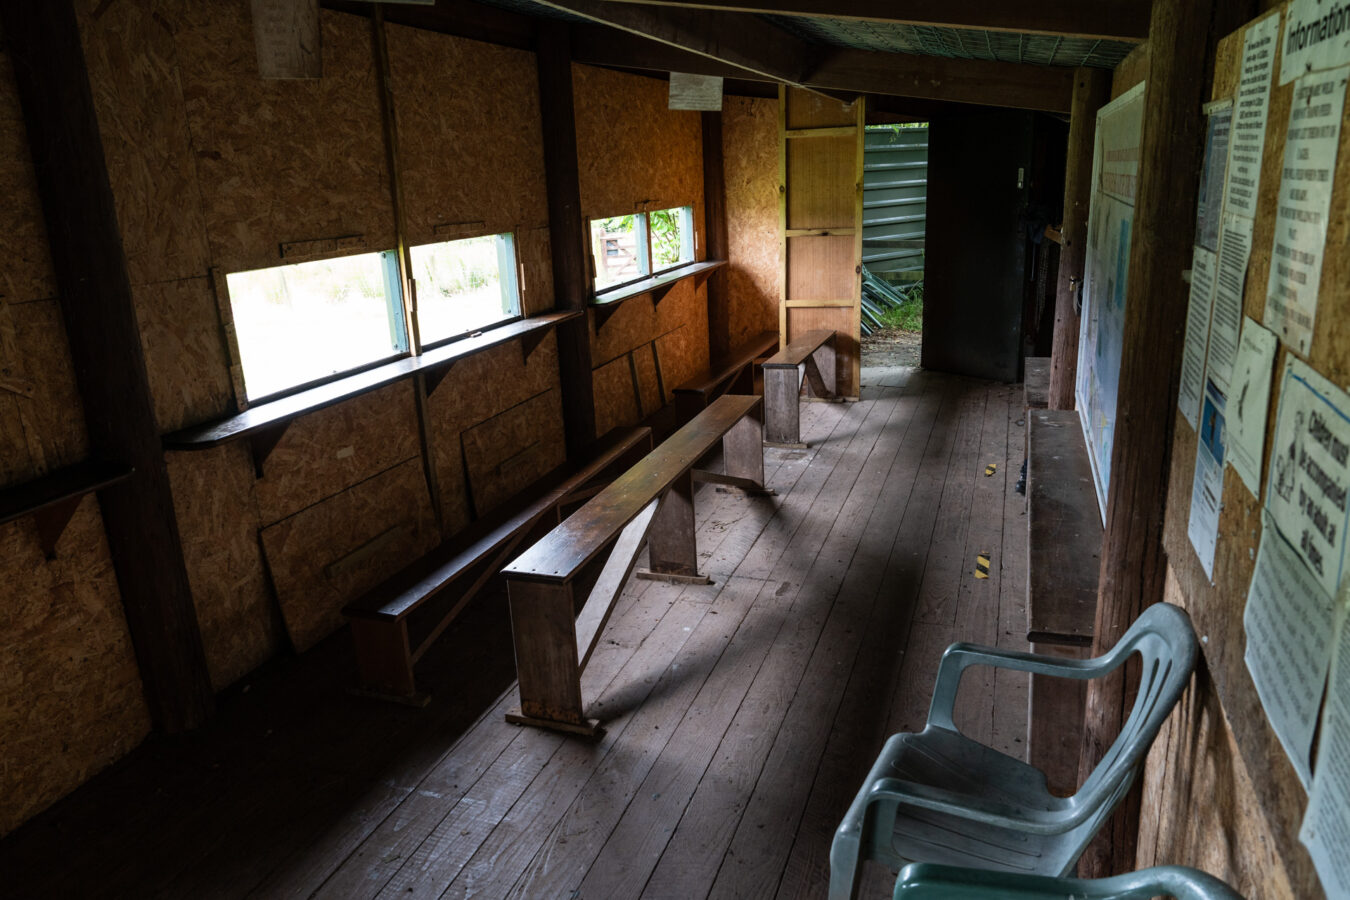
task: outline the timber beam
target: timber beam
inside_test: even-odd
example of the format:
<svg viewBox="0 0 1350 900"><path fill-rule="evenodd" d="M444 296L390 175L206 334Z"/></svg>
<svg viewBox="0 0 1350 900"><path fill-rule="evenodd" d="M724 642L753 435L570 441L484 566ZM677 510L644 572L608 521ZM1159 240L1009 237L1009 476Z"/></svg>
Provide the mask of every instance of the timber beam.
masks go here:
<svg viewBox="0 0 1350 900"><path fill-rule="evenodd" d="M1147 0L940 0L910 0L902 4L889 0L616 0L624 3L759 14L862 20L899 24L1003 31L1108 40L1141 41L1148 37L1150 7Z"/></svg>

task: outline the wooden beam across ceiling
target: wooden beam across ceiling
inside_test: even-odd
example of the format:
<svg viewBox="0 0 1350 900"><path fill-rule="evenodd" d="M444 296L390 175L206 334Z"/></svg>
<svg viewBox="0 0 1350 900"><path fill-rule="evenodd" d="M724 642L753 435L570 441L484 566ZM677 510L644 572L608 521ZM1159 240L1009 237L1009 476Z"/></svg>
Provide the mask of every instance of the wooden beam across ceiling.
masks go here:
<svg viewBox="0 0 1350 900"><path fill-rule="evenodd" d="M910 0L902 4L892 0L609 0L613 2L733 12L862 20L901 24L1003 31L1138 42L1148 37L1150 5L1146 0Z"/></svg>

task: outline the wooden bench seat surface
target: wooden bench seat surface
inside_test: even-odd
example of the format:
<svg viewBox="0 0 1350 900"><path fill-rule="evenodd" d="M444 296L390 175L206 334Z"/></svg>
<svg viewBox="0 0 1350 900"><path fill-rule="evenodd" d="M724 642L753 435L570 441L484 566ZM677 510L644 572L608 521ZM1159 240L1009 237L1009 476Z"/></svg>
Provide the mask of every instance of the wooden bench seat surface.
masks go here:
<svg viewBox="0 0 1350 900"><path fill-rule="evenodd" d="M676 392L708 393L744 367L778 346L778 334L774 332L763 332L756 337L733 349L727 356L711 362L707 372L682 384L675 388Z"/></svg>
<svg viewBox="0 0 1350 900"><path fill-rule="evenodd" d="M566 463L542 478L526 496L517 498L485 516L345 607L342 614L350 618L396 620L407 615L470 568L496 552L521 530L527 528L570 494L649 436L651 430L643 426L626 429L617 429L598 441L583 464Z"/></svg>
<svg viewBox="0 0 1350 900"><path fill-rule="evenodd" d="M1103 530L1093 478L1082 431L1076 411L1028 410L1028 462L1027 485L1029 527L1028 611L1029 639L1037 643L1090 644L1096 610Z"/></svg>
<svg viewBox="0 0 1350 900"><path fill-rule="evenodd" d="M763 402L759 396L723 395L633 467L620 476L575 513L506 567L502 572L511 577L563 583L571 579L677 478L692 468L698 460L716 446L731 427Z"/></svg>
<svg viewBox="0 0 1350 900"><path fill-rule="evenodd" d="M835 332L827 328L804 333L793 339L787 347L775 354L764 362L763 368L794 368L802 363L820 347L834 336Z"/></svg>

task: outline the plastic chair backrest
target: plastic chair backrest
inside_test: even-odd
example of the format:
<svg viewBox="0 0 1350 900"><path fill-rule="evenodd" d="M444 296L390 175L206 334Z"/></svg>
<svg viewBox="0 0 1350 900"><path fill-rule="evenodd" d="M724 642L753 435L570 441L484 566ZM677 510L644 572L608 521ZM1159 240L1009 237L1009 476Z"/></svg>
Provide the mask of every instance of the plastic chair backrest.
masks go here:
<svg viewBox="0 0 1350 900"><path fill-rule="evenodd" d="M1198 870L1182 866L1161 866L1102 879L1052 878L928 864L911 864L901 870L893 895L894 900L1049 900L1145 900L1157 896L1175 897L1179 900L1243 900L1239 894L1219 879Z"/></svg>

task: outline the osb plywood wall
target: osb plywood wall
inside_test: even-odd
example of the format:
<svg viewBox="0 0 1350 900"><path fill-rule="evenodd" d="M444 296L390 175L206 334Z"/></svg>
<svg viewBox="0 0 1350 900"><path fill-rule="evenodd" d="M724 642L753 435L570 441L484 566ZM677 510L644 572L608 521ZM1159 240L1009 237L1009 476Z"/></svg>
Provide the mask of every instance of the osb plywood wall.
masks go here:
<svg viewBox="0 0 1350 900"><path fill-rule="evenodd" d="M1324 893L1297 835L1308 798L1264 714L1244 662L1243 613L1262 527L1259 502L1230 470L1225 479L1213 584L1205 575L1186 535L1196 448L1196 433L1178 412L1174 430L1165 540L1169 563L1167 599L1187 609L1204 641L1202 670L1184 707L1172 716L1166 736L1154 746L1150 759L1140 845L1141 862L1198 861L1229 877L1253 897L1320 897ZM1340 385L1350 380L1350 334L1346 334L1350 283L1345 277L1350 237L1350 151L1342 131L1315 331L1307 362ZM1257 217L1244 297L1245 315L1262 320L1276 216L1276 206L1293 86L1272 84ZM1212 97L1232 97L1238 83L1243 29L1221 41L1218 49ZM1270 402L1270 431L1279 402L1278 378ZM1274 371L1281 371L1289 350L1281 346Z"/></svg>
<svg viewBox="0 0 1350 900"><path fill-rule="evenodd" d="M729 230L729 260L727 282L730 301L729 344L733 347L764 331L777 330L779 298L782 294L782 249L778 236L777 101L773 99L726 97L723 110L723 144L728 222L735 223Z"/></svg>
<svg viewBox="0 0 1350 900"><path fill-rule="evenodd" d="M696 230L696 258L704 258L703 229L702 131L699 113L668 110L668 87L665 81L574 64L573 69L582 215L594 218L692 205ZM590 322L597 433L634 423L669 401L673 389L708 366L708 328L706 287L686 280L676 285L657 305L644 296L627 301L601 326L592 312Z"/></svg>
<svg viewBox="0 0 1350 900"><path fill-rule="evenodd" d="M51 561L43 556L32 516L0 526L0 747L4 747L0 778L0 834L4 834L139 743L149 729L149 717L95 497L86 497L80 504ZM84 458L88 451L82 413L49 259L47 241L8 56L0 52L0 194L6 201L0 204L0 487L22 483Z"/></svg>

